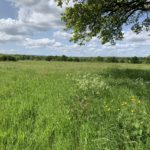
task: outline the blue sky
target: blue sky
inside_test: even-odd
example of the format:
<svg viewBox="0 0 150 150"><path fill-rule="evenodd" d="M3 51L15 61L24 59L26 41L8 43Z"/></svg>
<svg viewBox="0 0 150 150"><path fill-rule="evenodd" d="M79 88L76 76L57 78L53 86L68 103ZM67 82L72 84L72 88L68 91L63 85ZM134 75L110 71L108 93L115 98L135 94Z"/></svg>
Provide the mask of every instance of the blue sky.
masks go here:
<svg viewBox="0 0 150 150"><path fill-rule="evenodd" d="M65 25L61 22L60 17L60 13L62 13L64 9L57 7L53 0L0 0L0 53L13 54L48 55L56 55L79 56L146 56L150 55L150 36L148 36L150 32L143 31L141 34L137 35L125 29L125 39L116 43L115 47L109 44L101 45L99 40L95 38L84 46L80 46L76 44L68 42L71 34L63 30Z"/></svg>

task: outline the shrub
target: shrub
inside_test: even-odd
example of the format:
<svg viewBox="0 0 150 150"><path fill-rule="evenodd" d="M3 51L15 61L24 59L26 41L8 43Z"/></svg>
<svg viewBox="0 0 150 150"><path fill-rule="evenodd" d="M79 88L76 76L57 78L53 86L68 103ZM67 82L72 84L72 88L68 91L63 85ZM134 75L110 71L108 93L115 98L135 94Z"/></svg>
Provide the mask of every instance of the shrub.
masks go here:
<svg viewBox="0 0 150 150"><path fill-rule="evenodd" d="M104 60L104 58L99 56L95 59L98 61L103 62Z"/></svg>
<svg viewBox="0 0 150 150"><path fill-rule="evenodd" d="M149 56L145 58L145 63L150 64L150 56Z"/></svg>
<svg viewBox="0 0 150 150"><path fill-rule="evenodd" d="M52 56L48 56L44 59L47 61L52 61L53 59L53 57Z"/></svg>
<svg viewBox="0 0 150 150"><path fill-rule="evenodd" d="M0 61L17 61L17 58L15 56L9 55L3 55L1 56L0 57Z"/></svg>
<svg viewBox="0 0 150 150"><path fill-rule="evenodd" d="M138 57L135 56L131 58L131 63L136 63L136 64L140 63L140 61Z"/></svg>
<svg viewBox="0 0 150 150"><path fill-rule="evenodd" d="M64 55L62 55L60 59L63 61L67 61L68 59L68 57Z"/></svg>
<svg viewBox="0 0 150 150"><path fill-rule="evenodd" d="M118 58L114 57L108 57L106 60L106 62L118 63Z"/></svg>

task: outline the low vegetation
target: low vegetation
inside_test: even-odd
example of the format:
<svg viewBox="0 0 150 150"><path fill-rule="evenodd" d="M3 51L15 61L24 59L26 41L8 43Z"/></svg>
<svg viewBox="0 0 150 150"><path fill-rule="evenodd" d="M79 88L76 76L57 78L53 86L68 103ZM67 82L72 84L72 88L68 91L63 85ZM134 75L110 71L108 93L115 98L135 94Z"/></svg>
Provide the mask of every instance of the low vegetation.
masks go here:
<svg viewBox="0 0 150 150"><path fill-rule="evenodd" d="M106 63L92 62L52 62L50 63L46 61L20 61L16 62L0 62L0 135L0 149L5 150L78 150L150 150L150 87L150 68L149 64Z"/></svg>
<svg viewBox="0 0 150 150"><path fill-rule="evenodd" d="M64 55L60 56L43 56L27 55L6 55L0 54L0 61L11 61L28 60L39 60L44 61L42 60L51 61L61 61L78 62L100 62L117 63L130 63L137 64L144 63L149 64L150 62L150 56L144 57L135 57L137 56L131 57L99 57L101 56L95 57L69 57Z"/></svg>

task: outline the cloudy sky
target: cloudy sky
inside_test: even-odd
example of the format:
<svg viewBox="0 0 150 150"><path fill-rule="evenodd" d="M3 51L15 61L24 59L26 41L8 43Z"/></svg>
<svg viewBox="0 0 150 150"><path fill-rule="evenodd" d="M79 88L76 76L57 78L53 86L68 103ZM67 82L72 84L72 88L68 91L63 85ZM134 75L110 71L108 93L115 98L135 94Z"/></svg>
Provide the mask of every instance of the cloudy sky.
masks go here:
<svg viewBox="0 0 150 150"><path fill-rule="evenodd" d="M138 35L136 35L130 31L125 28L125 38L123 41L119 42L114 46L109 45L111 44L101 45L100 42L94 37L91 42L88 43L84 46L80 46L76 44L69 42L70 34L63 30L65 25L61 22L60 18L60 14L64 10L58 7L57 7L53 0L0 0L0 53L13 54L22 54L45 55L56 55L79 56L146 56L150 55L150 37L148 32L144 32Z"/></svg>

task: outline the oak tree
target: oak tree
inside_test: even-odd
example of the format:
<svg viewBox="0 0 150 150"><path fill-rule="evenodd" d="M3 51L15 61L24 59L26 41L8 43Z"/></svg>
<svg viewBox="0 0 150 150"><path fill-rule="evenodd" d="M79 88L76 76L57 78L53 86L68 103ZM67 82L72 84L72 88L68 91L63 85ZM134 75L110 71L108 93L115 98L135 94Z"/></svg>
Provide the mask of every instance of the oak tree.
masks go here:
<svg viewBox="0 0 150 150"><path fill-rule="evenodd" d="M85 42L90 40L94 37L100 38L103 44L110 42L114 44L116 40L122 40L124 35L123 30L125 26L126 26L136 33L140 33L143 30L147 30L147 32L150 28L150 0L56 0L59 6L62 6L65 2L67 5L69 1L73 2L73 4L67 6L63 14L62 15L62 19L65 23L66 25L66 29L72 31L72 36L71 41L80 43L81 44L85 43Z"/></svg>

